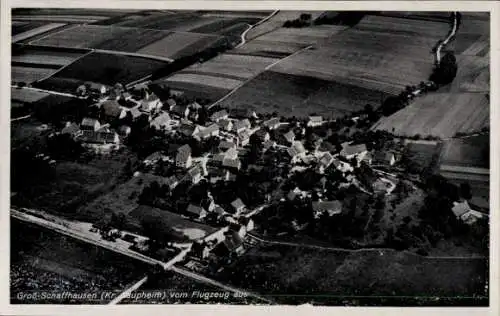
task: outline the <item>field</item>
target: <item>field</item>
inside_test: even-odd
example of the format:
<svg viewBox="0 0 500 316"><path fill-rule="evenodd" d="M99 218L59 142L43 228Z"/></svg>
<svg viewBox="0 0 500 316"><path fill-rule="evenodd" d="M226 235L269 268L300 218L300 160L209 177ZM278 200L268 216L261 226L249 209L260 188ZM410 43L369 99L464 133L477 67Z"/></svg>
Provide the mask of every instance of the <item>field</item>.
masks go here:
<svg viewBox="0 0 500 316"><path fill-rule="evenodd" d="M469 133L478 131L489 126L489 100L486 95L478 93L458 93L454 94L446 93L433 93L418 98L411 104L405 108L388 117L381 118L372 128L374 130L385 130L401 136L413 136L418 134L424 136L452 137L457 133Z"/></svg>
<svg viewBox="0 0 500 316"><path fill-rule="evenodd" d="M436 296L454 298L459 302L458 296L484 295L484 288L488 272L486 260L444 260L430 259L393 251L379 251L352 253L294 248L281 246L261 246L252 250L220 274L218 279L246 288L251 289L264 295L270 295L281 304L296 304L308 302L336 305L341 303L343 299L352 299L365 297L366 300L374 300L381 296L391 299L400 304L404 304L404 296L425 297Z"/></svg>
<svg viewBox="0 0 500 316"><path fill-rule="evenodd" d="M120 10L98 9L70 9L48 8L41 8L33 9L23 8L21 9L12 9L12 16L15 21L41 21L52 22L75 23L75 24L82 23L91 23L110 18L132 13L139 10Z"/></svg>
<svg viewBox="0 0 500 316"><path fill-rule="evenodd" d="M57 49L43 47L27 46L17 46L12 49L12 55L11 60L14 65L23 63L26 64L40 65L53 66L57 69L56 65L62 67L69 64L84 55L87 51L85 50Z"/></svg>
<svg viewBox="0 0 500 316"><path fill-rule="evenodd" d="M255 111L271 113L275 111L285 116L306 116L313 113L327 117L339 117L363 108L368 103L377 105L387 96L383 93L350 85L340 84L312 77L287 75L271 71L266 71L247 83L230 96L220 103L229 108L247 107Z"/></svg>
<svg viewBox="0 0 500 316"><path fill-rule="evenodd" d="M114 190L91 201L79 209L78 212L90 219L98 219L108 214L117 213L122 213L127 214L129 213L138 207L138 197L142 191L142 189L155 180L161 183L162 178L149 174L142 174L139 176L133 178L125 183L118 186Z"/></svg>
<svg viewBox="0 0 500 316"><path fill-rule="evenodd" d="M61 23L46 23L40 24L36 23L26 23L26 25L20 25L17 28L13 27L12 43L28 39L36 35L47 32L57 29L66 25L67 24ZM24 27L25 31L21 31Z"/></svg>
<svg viewBox="0 0 500 316"><path fill-rule="evenodd" d="M83 243L41 228L20 222L16 220L11 220L11 244L12 250L10 271L12 276L10 286L12 303L82 303L57 300L37 301L22 301L16 299L16 293L35 290L53 292L69 291L74 292L89 292L94 293L106 290L118 291L124 289L129 283L134 282L145 274L146 268L143 264L103 249ZM92 304L102 304L106 302L98 295L98 301L84 301L83 303Z"/></svg>
<svg viewBox="0 0 500 316"><path fill-rule="evenodd" d="M208 235L216 231L216 229L212 227L185 219L180 215L175 213L146 206L138 206L136 209L129 213L129 216L136 219L139 223L144 220L150 221L154 221L158 227L162 227L169 236L175 240L182 241L196 240Z"/></svg>
<svg viewBox="0 0 500 316"><path fill-rule="evenodd" d="M175 83L186 84L190 84L190 83L222 89L233 89L243 82L242 81L235 79L203 74L189 73L177 73L172 76L164 80L165 83L175 89Z"/></svg>
<svg viewBox="0 0 500 316"><path fill-rule="evenodd" d="M119 82L125 85L129 83L144 77L165 66L167 63L162 61L139 57L130 56L115 54L94 52L79 59L53 76L55 78L74 80L82 82L89 81L103 84L111 86Z"/></svg>
<svg viewBox="0 0 500 316"><path fill-rule="evenodd" d="M55 73L58 69L48 68L37 67L21 66L15 66L14 64L11 68L11 82L16 83L23 82L29 84L34 82L45 78Z"/></svg>
<svg viewBox="0 0 500 316"><path fill-rule="evenodd" d="M41 92L34 90L25 89L11 88L11 100L18 101L24 103L30 103L35 102L44 98L48 96L50 94L43 92Z"/></svg>
<svg viewBox="0 0 500 316"><path fill-rule="evenodd" d="M141 54L166 57L175 59L193 54L212 46L216 46L221 42L222 38L218 36L214 36L205 34L178 32L174 32L169 35L138 50L137 53Z"/></svg>
<svg viewBox="0 0 500 316"><path fill-rule="evenodd" d="M432 141L410 141L406 146L407 154L407 158L413 163L421 170L430 167L434 159L438 155L440 146L438 142Z"/></svg>

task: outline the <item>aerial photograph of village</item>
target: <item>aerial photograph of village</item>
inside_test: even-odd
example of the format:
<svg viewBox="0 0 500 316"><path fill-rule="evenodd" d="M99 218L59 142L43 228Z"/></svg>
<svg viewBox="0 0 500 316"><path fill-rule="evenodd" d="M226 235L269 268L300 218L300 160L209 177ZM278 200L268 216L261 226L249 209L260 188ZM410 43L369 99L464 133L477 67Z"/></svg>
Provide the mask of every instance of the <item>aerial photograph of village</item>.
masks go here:
<svg viewBox="0 0 500 316"><path fill-rule="evenodd" d="M189 10L16 8L11 10L10 155L10 304L184 304L366 306L489 306L490 112L490 12L379 11Z"/></svg>

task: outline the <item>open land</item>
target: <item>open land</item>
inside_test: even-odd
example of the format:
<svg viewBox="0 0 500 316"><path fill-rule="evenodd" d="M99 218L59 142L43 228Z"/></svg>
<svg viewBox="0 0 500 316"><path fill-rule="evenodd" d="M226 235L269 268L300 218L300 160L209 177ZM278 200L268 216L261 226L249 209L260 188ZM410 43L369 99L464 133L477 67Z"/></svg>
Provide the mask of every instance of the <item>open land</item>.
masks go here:
<svg viewBox="0 0 500 316"><path fill-rule="evenodd" d="M142 264L98 247L89 245L41 228L11 220L11 237L13 250L11 260L11 285L12 303L82 303L77 301L71 302L66 302L58 300L43 302L38 301L28 302L16 300L16 293L34 290L44 290L48 292L60 292L64 290L74 292L97 292L105 290L119 291L145 273L146 267ZM84 303L99 304L105 303L98 294L98 300Z"/></svg>
<svg viewBox="0 0 500 316"><path fill-rule="evenodd" d="M484 288L488 272L485 259L455 260L429 259L395 251L378 251L348 254L344 252L312 250L288 247L281 246L262 246L250 251L218 276L222 280L257 291L264 295L270 295L283 304L296 304L301 302L336 303L338 298L347 298L354 296L391 296L402 300L398 304L403 304L404 296L428 298L433 296L448 297L480 295L484 294Z"/></svg>
<svg viewBox="0 0 500 316"><path fill-rule="evenodd" d="M458 133L470 133L479 131L484 128L489 126L489 100L486 95L475 93L435 93L420 97L407 107L388 117L381 118L372 128L374 130L384 130L402 136L411 136L419 134L424 137L426 136L451 137Z"/></svg>

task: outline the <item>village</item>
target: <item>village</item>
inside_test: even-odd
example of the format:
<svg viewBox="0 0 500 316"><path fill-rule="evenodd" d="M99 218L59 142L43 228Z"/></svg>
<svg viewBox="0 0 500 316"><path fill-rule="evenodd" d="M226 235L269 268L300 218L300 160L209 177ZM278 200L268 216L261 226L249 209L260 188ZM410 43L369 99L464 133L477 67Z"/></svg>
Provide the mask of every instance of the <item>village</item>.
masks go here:
<svg viewBox="0 0 500 316"><path fill-rule="evenodd" d="M95 223L90 230L108 241L127 240L130 249L164 261L176 261L191 270L206 273L219 269L247 251L260 238L271 232L271 237L301 233L310 228L337 221L348 213L356 217L356 206L351 210L352 199L361 193L371 200L376 209L383 209L390 200L394 210L395 191L404 182L424 180L409 177L402 163L408 145L425 141L398 138L383 132L373 132L366 129L377 116L370 107L341 119L327 120L318 115L302 119L281 117L275 114L262 114L244 110L233 110L215 107L209 109L203 100L191 100L183 96L182 92L152 85L141 84L126 90L120 83L112 87L90 85L78 87L77 94L95 100L81 121L66 122L61 130L48 137L70 137L95 155L110 155L124 147L136 148L141 161L129 170L132 179L150 174L155 180L138 192L139 205L132 213L140 219L141 230L132 232L127 231L126 217L119 208L113 211L112 217ZM486 215L473 209L465 199L457 197L451 210L463 224L472 224ZM184 233L188 238L175 238L175 226L182 226L187 230L196 231L199 226L211 228L197 233ZM362 226L368 227L375 216L374 210ZM144 147L144 142L155 140L155 144ZM345 239L356 235L343 232ZM363 244L350 242L350 246Z"/></svg>

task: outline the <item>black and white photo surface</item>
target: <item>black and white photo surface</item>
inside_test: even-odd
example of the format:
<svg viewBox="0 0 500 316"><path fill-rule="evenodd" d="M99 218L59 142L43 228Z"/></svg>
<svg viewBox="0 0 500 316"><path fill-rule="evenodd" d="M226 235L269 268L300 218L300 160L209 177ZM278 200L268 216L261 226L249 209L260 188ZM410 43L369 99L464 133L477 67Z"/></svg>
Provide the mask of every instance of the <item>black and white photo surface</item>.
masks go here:
<svg viewBox="0 0 500 316"><path fill-rule="evenodd" d="M490 12L452 11L447 11L191 10L14 8L11 12L10 153L10 304L193 304L355 306L489 306L490 172Z"/></svg>

